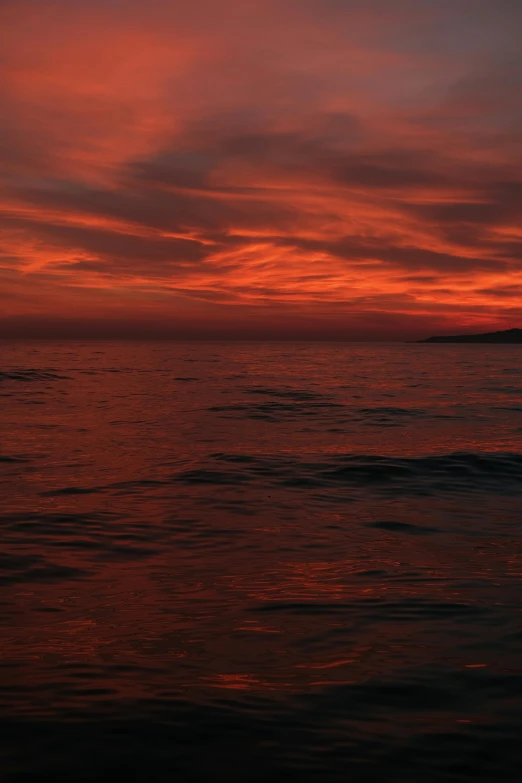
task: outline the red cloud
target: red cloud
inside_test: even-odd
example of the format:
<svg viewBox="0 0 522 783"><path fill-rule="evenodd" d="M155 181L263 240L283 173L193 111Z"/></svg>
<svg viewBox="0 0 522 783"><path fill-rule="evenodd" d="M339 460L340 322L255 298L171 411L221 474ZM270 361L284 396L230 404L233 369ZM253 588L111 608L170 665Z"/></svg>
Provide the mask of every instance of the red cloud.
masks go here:
<svg viewBox="0 0 522 783"><path fill-rule="evenodd" d="M449 328L510 324L521 315L522 155L518 104L522 63L512 28L521 14L514 4L500 20L486 1L457 41L452 33L462 11L447 3L291 2L198 2L191 4L133 1L123 7L118 1L41 3L19 0L2 4L4 71L0 82L2 201L0 276L5 333L28 332L47 323L53 332L66 318L122 333L251 334L257 336L399 336Z"/></svg>

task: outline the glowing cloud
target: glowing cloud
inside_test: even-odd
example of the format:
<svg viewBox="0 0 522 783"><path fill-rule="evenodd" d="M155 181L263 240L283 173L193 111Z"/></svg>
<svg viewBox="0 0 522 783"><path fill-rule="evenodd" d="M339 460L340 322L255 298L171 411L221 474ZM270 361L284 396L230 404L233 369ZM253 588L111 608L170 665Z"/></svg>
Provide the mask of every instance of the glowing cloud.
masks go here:
<svg viewBox="0 0 522 783"><path fill-rule="evenodd" d="M3 59L0 92L1 243L0 248L0 331L6 334L61 333L67 324L83 334L351 337L422 336L430 331L518 326L522 312L522 116L520 112L522 7L518 0L415 0L198 0L192 3L133 0L4 0L0 12Z"/></svg>

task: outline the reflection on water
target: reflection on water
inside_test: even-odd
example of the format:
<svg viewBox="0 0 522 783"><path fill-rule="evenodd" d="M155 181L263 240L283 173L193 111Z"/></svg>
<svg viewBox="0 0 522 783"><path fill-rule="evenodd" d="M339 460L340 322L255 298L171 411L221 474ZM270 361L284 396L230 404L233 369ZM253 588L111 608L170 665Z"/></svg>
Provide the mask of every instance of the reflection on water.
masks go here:
<svg viewBox="0 0 522 783"><path fill-rule="evenodd" d="M2 644L0 694L5 776L14 780L89 780L117 773L146 780L268 779L429 781L518 780L522 721L521 618L522 378L519 346L427 346L8 343L2 345L0 480Z"/></svg>

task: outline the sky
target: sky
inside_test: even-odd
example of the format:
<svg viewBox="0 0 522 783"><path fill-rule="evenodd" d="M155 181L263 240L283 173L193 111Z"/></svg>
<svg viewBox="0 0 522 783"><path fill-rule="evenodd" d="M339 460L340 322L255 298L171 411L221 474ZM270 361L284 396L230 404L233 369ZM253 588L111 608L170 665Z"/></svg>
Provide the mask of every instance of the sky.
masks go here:
<svg viewBox="0 0 522 783"><path fill-rule="evenodd" d="M522 2L518 0L190 0L0 0L0 336L154 337L288 339L417 339L436 333L474 332L522 326Z"/></svg>

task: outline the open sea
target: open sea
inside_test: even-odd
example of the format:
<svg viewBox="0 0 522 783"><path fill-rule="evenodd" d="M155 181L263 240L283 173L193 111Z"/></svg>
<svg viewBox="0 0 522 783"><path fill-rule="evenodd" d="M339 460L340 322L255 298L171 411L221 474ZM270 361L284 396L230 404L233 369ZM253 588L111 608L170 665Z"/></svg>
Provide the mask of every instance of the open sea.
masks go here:
<svg viewBox="0 0 522 783"><path fill-rule="evenodd" d="M114 780L250 783L285 781L420 783L521 781L522 760L522 346L388 344L104 342L6 342L0 342L0 773L3 781L87 781Z"/></svg>

